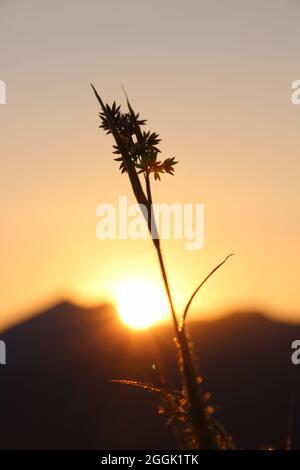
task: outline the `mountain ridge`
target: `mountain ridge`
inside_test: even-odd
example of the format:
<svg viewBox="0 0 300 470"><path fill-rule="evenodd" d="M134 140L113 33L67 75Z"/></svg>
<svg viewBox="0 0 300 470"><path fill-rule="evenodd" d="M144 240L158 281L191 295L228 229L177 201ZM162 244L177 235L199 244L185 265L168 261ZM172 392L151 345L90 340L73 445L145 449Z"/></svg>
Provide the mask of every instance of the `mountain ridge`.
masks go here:
<svg viewBox="0 0 300 470"><path fill-rule="evenodd" d="M166 377L171 386L177 388L179 384L176 367L176 350L174 346L172 325L164 325L143 331L133 331L121 324L114 308L108 304L86 309L64 300L0 334L7 346L7 364L0 369L0 385L1 389L0 412L3 425L0 430L0 447L4 449L76 449L165 449L176 448L176 443L163 418L156 414L157 398L140 390L111 383L110 379L131 379L158 383L158 378L151 364L160 363L166 371ZM212 404L216 409L216 416L243 448L257 448L261 445L285 446L290 398L300 394L300 369L292 365L290 359L292 339L300 338L300 326L273 321L257 312L252 314L236 313L219 319L192 322L188 325L198 360L200 372L204 379L204 391L212 391ZM297 398L294 410L295 426L292 445L299 446L300 434L296 424L300 414Z"/></svg>

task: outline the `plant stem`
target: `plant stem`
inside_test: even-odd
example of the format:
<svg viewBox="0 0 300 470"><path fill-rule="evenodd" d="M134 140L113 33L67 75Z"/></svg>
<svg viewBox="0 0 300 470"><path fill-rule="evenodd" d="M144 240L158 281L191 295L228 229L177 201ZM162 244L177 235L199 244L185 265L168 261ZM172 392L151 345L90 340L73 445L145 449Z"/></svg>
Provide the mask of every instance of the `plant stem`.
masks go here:
<svg viewBox="0 0 300 470"><path fill-rule="evenodd" d="M170 289L166 271L160 245L160 241L158 237L157 239L153 240L157 253L161 271L164 283L165 288L167 295L170 307L176 335L178 339L179 327L174 305Z"/></svg>
<svg viewBox="0 0 300 470"><path fill-rule="evenodd" d="M200 450L205 450L212 449L212 441L206 417L204 412L197 381L197 374L193 359L184 328L180 330L169 285L168 279L161 250L159 238L153 240L157 253L164 284L170 307L176 335L182 356L182 371L188 397L190 403L191 417L193 432L197 442L197 448Z"/></svg>
<svg viewBox="0 0 300 470"><path fill-rule="evenodd" d="M149 174L144 174L145 178L148 206L148 226L157 254L164 284L168 299L176 336L182 358L182 372L185 386L190 405L191 417L193 433L197 442L197 448L204 450L212 448L212 441L201 399L197 377L198 376L184 326L180 328L174 305L161 249L159 236L154 215L152 212L152 199L150 179ZM157 234L157 238L153 237L153 233Z"/></svg>

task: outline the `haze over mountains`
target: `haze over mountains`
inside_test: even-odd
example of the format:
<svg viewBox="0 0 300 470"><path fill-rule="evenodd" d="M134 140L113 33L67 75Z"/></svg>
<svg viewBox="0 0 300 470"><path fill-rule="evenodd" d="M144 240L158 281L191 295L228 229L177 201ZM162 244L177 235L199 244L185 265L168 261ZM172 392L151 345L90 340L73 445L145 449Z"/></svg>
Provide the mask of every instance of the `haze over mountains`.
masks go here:
<svg viewBox="0 0 300 470"><path fill-rule="evenodd" d="M63 302L8 330L1 335L7 346L7 364L0 367L0 417L0 449L175 449L177 444L163 417L156 413L158 402L156 396L132 387L111 383L109 379L134 379L159 383L157 372L152 368L152 363L160 363L173 387L179 386L175 363L176 353L172 340L172 327L162 326L146 331L132 331L121 325L113 308L107 304L93 309L81 308L68 302ZM212 392L211 404L216 408L216 416L243 448L257 448L263 445L283 448L287 437L289 412L291 397L295 397L293 416L293 448L300 448L300 368L291 364L291 344L294 339L300 339L300 326L275 322L257 313L249 314L235 314L215 321L191 323L190 330L199 361L200 372L204 379L203 390Z"/></svg>

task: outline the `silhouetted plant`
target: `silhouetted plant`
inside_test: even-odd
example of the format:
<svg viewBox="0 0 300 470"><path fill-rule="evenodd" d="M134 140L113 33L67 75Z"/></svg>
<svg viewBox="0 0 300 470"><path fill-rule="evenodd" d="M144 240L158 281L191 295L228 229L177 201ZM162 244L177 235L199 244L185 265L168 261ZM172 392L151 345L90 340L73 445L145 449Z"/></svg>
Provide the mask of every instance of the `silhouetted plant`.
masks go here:
<svg viewBox="0 0 300 470"><path fill-rule="evenodd" d="M167 174L174 175L174 166L178 163L173 157L162 160L158 158L160 151L158 146L160 141L158 133L141 130L147 121L141 118L134 111L126 95L128 111L124 112L114 103L110 106L104 103L93 85L91 85L101 108L99 115L101 120L100 127L108 134L112 134L115 140L114 153L119 156L115 159L119 164L120 173L127 173L137 202L147 208L147 224L158 258L164 284L168 299L175 332L175 339L178 350L178 366L182 379L182 391L169 391L164 383L162 387L137 381L121 380L115 382L136 386L159 395L162 403L158 412L168 416L168 422L172 423L184 449L230 449L235 448L233 441L223 428L212 416L213 408L206 403L210 395L201 393L200 385L202 381L197 369L192 349L192 344L186 329L186 319L191 304L197 293L214 272L221 267L231 255L227 256L223 261L210 272L193 293L188 302L180 320L178 320L175 310L162 253L159 237L152 236L157 233L156 222L152 212L151 173L155 180L160 180L162 175ZM140 174L144 179L144 189L140 178Z"/></svg>

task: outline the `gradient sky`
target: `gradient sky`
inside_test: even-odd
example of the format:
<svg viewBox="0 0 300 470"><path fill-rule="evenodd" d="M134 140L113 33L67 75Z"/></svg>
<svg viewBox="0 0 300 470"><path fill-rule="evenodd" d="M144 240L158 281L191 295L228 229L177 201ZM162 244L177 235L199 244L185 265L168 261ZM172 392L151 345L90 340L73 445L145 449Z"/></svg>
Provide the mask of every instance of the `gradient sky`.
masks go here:
<svg viewBox="0 0 300 470"><path fill-rule="evenodd" d="M98 129L98 107L89 85L92 80L106 101L124 101L121 86L125 86L135 108L148 120L149 128L161 133L163 155L177 157L176 177L166 177L154 187L154 200L162 202L200 202L205 204L205 247L199 252L188 252L181 241L165 242L164 252L178 309L205 274L229 252L236 254L209 283L192 309L207 316L238 308L259 307L279 318L300 321L299 294L299 181L300 171L299 146L300 106L291 104L291 81L300 78L299 46L300 3L295 0L234 0L160 1L42 0L0 0L0 78L7 84L7 104L0 106L0 141L1 169L0 173L1 223L0 243L1 277L0 297L1 311L0 326L15 322L24 314L60 297L70 297L85 303L111 298L114 282L131 277L161 279L150 241L98 241L95 234L97 206L103 202L116 203L119 194L131 194L127 178L119 174L111 155L112 140Z"/></svg>

